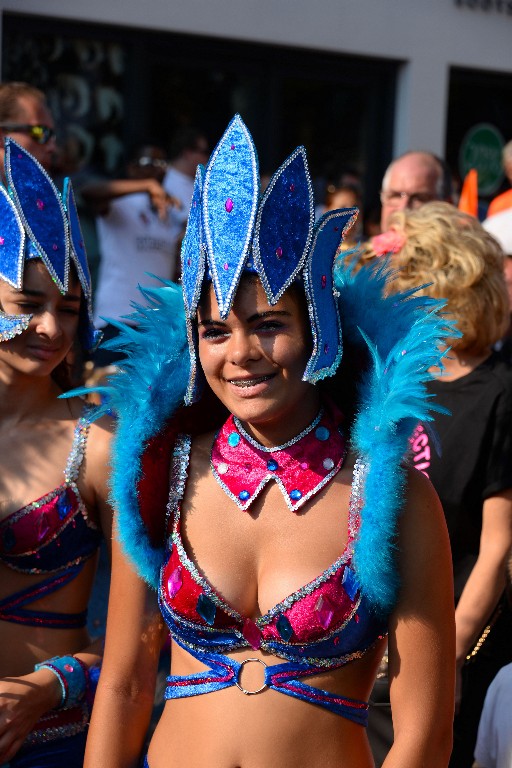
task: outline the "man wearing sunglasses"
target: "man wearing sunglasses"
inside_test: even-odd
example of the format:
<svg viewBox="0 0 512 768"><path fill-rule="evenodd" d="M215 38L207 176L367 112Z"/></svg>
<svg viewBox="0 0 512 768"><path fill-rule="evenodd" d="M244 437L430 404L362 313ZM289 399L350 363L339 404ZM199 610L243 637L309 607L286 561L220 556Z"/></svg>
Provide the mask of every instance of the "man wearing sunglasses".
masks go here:
<svg viewBox="0 0 512 768"><path fill-rule="evenodd" d="M44 93L30 85L22 82L0 83L0 169L4 179L4 157L3 140L5 136L10 136L33 155L42 165L46 170L50 169L55 148L55 130L54 121L46 101Z"/></svg>

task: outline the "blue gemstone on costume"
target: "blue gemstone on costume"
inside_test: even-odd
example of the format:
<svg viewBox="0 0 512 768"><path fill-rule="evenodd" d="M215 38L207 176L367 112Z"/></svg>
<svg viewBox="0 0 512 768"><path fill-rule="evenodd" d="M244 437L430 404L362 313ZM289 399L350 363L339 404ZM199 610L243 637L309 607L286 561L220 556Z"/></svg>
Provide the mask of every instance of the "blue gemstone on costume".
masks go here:
<svg viewBox="0 0 512 768"><path fill-rule="evenodd" d="M276 627L280 636L285 642L289 641L293 634L293 629L288 618L284 614L280 614L280 615L276 623Z"/></svg>
<svg viewBox="0 0 512 768"><path fill-rule="evenodd" d="M6 551L11 550L15 546L16 542L16 538L14 532L9 528L3 533L3 541L4 547Z"/></svg>
<svg viewBox="0 0 512 768"><path fill-rule="evenodd" d="M345 566L342 578L342 583L345 590L350 600L354 600L358 590L358 586L355 574L353 570L349 566Z"/></svg>
<svg viewBox="0 0 512 768"><path fill-rule="evenodd" d="M199 615L204 619L205 622L211 626L214 624L216 613L216 607L212 600L208 596L203 593L202 592L198 599L196 606L196 610Z"/></svg>
<svg viewBox="0 0 512 768"><path fill-rule="evenodd" d="M301 499L302 497L302 493L301 491L297 489L293 489L290 493L290 498L295 501Z"/></svg>
<svg viewBox="0 0 512 768"><path fill-rule="evenodd" d="M271 459L267 461L267 469L272 472L277 470L278 468L278 462L273 459Z"/></svg>
<svg viewBox="0 0 512 768"><path fill-rule="evenodd" d="M57 510L60 520L64 519L71 510L72 509L72 505L68 497L67 491L65 491L59 495L56 505Z"/></svg>
<svg viewBox="0 0 512 768"><path fill-rule="evenodd" d="M315 437L320 441L326 441L329 439L330 435L330 430L326 427L324 426L320 426L316 428L315 433Z"/></svg>
<svg viewBox="0 0 512 768"><path fill-rule="evenodd" d="M240 435L236 432L233 432L229 434L227 441L230 447L237 447L239 443L240 439Z"/></svg>
<svg viewBox="0 0 512 768"><path fill-rule="evenodd" d="M245 501L249 499L250 498L250 494L249 491L245 490L242 490L239 494L239 498L241 501Z"/></svg>

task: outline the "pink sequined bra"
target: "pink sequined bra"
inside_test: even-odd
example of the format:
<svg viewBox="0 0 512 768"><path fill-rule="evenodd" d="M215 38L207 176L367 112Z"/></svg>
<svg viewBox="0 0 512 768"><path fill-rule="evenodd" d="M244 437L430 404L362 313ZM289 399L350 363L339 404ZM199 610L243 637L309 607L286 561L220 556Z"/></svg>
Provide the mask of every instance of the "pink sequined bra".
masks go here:
<svg viewBox="0 0 512 768"><path fill-rule="evenodd" d="M25 606L61 588L77 576L86 561L97 551L101 538L101 531L88 516L76 482L83 459L90 422L87 409L78 421L74 431L73 443L64 473L64 483L38 499L7 516L0 524L0 563L14 570L28 574L52 574L49 578L0 601L0 620L35 626L45 626L57 628L74 628L84 626L86 622L86 611L74 614L28 610Z"/></svg>
<svg viewBox="0 0 512 768"><path fill-rule="evenodd" d="M341 556L317 578L293 593L256 620L242 615L229 605L204 577L186 553L181 536L181 501L184 494L191 444L190 436L179 436L173 454L168 512L172 527L161 572L159 599L161 610L174 641L210 668L206 671L188 676L170 676L165 694L166 699L202 694L235 685L246 694L257 692L244 690L239 683L241 668L248 660L239 663L224 654L239 648L260 649L286 660L283 664L266 666L262 660L256 660L265 666L265 681L261 690L270 687L283 693L321 706L363 725L367 722L367 702L342 697L308 685L300 679L340 667L361 656L387 633L386 622L375 614L359 588L352 566L352 547L360 525L361 491L364 480L364 468L360 462L356 462L351 494L347 544Z"/></svg>

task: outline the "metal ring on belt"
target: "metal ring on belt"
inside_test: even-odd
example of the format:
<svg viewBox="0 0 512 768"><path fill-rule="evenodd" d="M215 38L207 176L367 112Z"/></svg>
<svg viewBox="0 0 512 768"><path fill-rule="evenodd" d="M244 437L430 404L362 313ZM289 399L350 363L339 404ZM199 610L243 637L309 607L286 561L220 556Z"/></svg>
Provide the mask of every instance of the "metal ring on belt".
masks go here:
<svg viewBox="0 0 512 768"><path fill-rule="evenodd" d="M240 664L240 666L235 684L240 691L246 695L254 695L259 693L268 688L268 684L265 681L262 686L256 690L252 691L246 689L240 685L239 680L244 665L250 662L256 662L267 668L268 665L261 659L252 657L243 660Z"/></svg>

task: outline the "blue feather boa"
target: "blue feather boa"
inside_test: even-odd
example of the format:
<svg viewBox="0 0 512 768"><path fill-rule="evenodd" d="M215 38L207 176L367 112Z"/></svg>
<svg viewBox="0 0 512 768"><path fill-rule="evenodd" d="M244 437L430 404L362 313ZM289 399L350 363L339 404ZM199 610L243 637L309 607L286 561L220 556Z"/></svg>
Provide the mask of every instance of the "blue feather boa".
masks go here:
<svg viewBox="0 0 512 768"><path fill-rule="evenodd" d="M386 282L391 278L386 266L377 269L365 268L353 275L350 263L341 261L335 267L335 285L338 292L345 344L368 349L372 365L363 377L358 390L358 406L351 436L352 448L368 466L360 532L355 546L354 561L361 588L379 613L388 614L395 602L399 585L394 553L398 518L403 505L404 470L401 463L414 425L420 420L430 420L432 411L439 410L424 392L429 367L443 365L439 347L457 332L440 312L443 302L406 293L384 297ZM141 289L150 306L135 306L136 329L118 323L122 334L108 345L127 354L121 372L110 378L106 387L98 389L105 398L105 409L112 409L120 419L113 450L112 500L118 512L118 529L123 548L143 578L156 589L164 548L152 546L139 512L137 485L141 475L141 458L148 440L157 433L183 402L188 379L189 361L182 293L179 286L164 282L161 288Z"/></svg>

